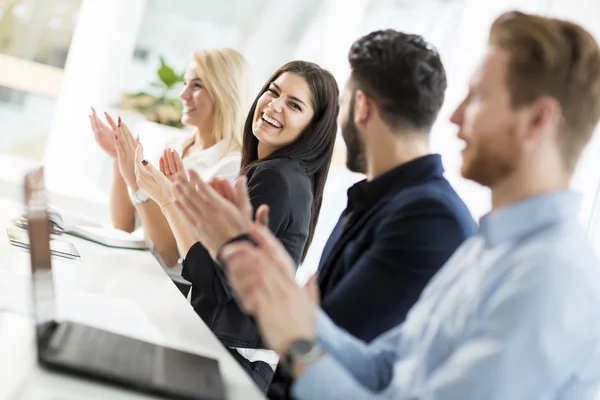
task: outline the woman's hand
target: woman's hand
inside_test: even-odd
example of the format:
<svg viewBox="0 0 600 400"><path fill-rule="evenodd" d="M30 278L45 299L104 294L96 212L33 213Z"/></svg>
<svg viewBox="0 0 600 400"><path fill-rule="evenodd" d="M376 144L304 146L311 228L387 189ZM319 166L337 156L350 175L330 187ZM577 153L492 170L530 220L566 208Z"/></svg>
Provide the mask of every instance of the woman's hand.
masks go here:
<svg viewBox="0 0 600 400"><path fill-rule="evenodd" d="M95 136L96 141L98 144L110 157L115 158L117 157L116 142L117 126L110 116L106 112L105 115L106 119L109 123L110 127L103 123L98 116L94 108L92 107L92 114L89 115L91 126Z"/></svg>
<svg viewBox="0 0 600 400"><path fill-rule="evenodd" d="M174 202L173 185L166 176L152 165L147 160L143 159L143 148L140 143L137 147L135 154L135 162L134 162L137 185L143 190L161 207Z"/></svg>
<svg viewBox="0 0 600 400"><path fill-rule="evenodd" d="M163 156L161 156L159 163L160 171L168 178L171 183L173 183L177 174L182 174L187 178L184 168L182 160L177 151L170 149L165 149Z"/></svg>
<svg viewBox="0 0 600 400"><path fill-rule="evenodd" d="M124 181L131 190L136 190L137 186L134 161L135 161L135 154L136 148L139 143L140 142L135 140L126 125L122 122L119 116L117 127L116 147L118 166Z"/></svg>

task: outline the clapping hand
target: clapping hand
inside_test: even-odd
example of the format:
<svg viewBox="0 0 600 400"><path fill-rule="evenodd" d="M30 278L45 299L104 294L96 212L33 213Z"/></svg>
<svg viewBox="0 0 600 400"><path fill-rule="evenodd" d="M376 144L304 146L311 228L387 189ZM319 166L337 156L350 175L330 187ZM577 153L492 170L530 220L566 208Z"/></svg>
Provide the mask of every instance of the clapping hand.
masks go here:
<svg viewBox="0 0 600 400"><path fill-rule="evenodd" d="M182 174L187 179L182 160L177 151L170 149L165 149L164 152L159 161L159 167L161 172L173 183L177 174Z"/></svg>
<svg viewBox="0 0 600 400"><path fill-rule="evenodd" d="M143 158L143 147L140 143L137 147L135 155L135 173L137 185L148 194L149 197L161 207L171 204L174 201L173 186L172 182L160 171L156 169L153 165Z"/></svg>
<svg viewBox="0 0 600 400"><path fill-rule="evenodd" d="M253 207L250 201L245 176L239 177L234 187L226 180L214 178L209 182L204 181L195 171L189 170L189 181L180 174L176 176L175 190L176 204L186 216L192 227L193 233L214 258L221 247L230 240L242 234L247 233L253 224ZM259 223L268 224L268 206L261 206L257 213L257 219Z"/></svg>
<svg viewBox="0 0 600 400"><path fill-rule="evenodd" d="M116 138L118 126L110 116L105 112L105 116L110 126L108 126L100 120L94 108L91 108L92 112L89 116L92 129L94 133L96 141L98 144L110 157L115 158L117 157Z"/></svg>
<svg viewBox="0 0 600 400"><path fill-rule="evenodd" d="M134 166L136 148L139 144L139 140L134 139L126 124L121 121L120 116L117 125L117 131L115 143L116 143L116 149L118 166L122 177L129 188L133 189L137 188L135 169L135 164Z"/></svg>
<svg viewBox="0 0 600 400"><path fill-rule="evenodd" d="M231 184L229 180L216 177L214 177L209 181L209 185L224 198L228 200L236 206L240 212L246 214L250 212L247 207L250 205L247 188L244 188L245 181L239 180L236 181L235 186ZM260 224L267 227L269 226L269 206L265 204L258 206L255 216L255 221Z"/></svg>

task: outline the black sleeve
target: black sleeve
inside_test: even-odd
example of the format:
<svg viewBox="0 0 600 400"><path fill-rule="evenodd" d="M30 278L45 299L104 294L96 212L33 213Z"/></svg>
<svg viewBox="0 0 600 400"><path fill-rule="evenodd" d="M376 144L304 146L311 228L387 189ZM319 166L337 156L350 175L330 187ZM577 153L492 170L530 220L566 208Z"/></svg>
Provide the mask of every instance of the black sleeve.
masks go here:
<svg viewBox="0 0 600 400"><path fill-rule="evenodd" d="M422 200L394 213L376 230L374 242L358 259L332 292L328 293L322 303L322 308L338 325L342 326L353 335L366 341L370 341L384 332L401 323L410 309L418 299L422 291L431 278L448 259L467 236L465 231L455 215L440 202L433 200Z"/></svg>
<svg viewBox="0 0 600 400"><path fill-rule="evenodd" d="M285 229L288 221L290 208L290 190L288 181L284 175L279 171L273 168L264 168L256 171L249 180L248 185L249 195L254 211L256 211L260 205L266 204L270 207L269 216L269 227L275 236L279 236Z"/></svg>
<svg viewBox="0 0 600 400"><path fill-rule="evenodd" d="M266 204L270 206L269 219L269 226L272 232L277 236L285 229L289 212L289 200L290 196L288 184L281 172L273 168L263 168L255 171L248 183L249 195L254 211L262 204ZM222 305L232 300L232 293L229 287L225 273L221 266L215 262L201 243L197 242L191 248L184 259L182 276L201 290L204 295L216 304Z"/></svg>

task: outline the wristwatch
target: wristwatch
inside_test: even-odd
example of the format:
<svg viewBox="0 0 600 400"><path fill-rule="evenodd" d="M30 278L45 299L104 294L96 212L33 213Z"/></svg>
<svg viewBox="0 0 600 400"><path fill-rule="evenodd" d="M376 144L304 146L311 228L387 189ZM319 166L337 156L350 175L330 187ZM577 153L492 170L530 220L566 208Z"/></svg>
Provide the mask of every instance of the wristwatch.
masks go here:
<svg viewBox="0 0 600 400"><path fill-rule="evenodd" d="M133 205L135 205L143 203L151 199L150 198L141 188L137 188L139 189L134 193L130 190L128 189L130 197L130 199Z"/></svg>
<svg viewBox="0 0 600 400"><path fill-rule="evenodd" d="M225 247L234 243L239 242L245 241L250 243L251 244L256 247L258 247L258 245L252 238L249 234L241 234L231 239L221 246L218 250L216 254L215 261L216 261L222 266L226 265L225 264L222 259L222 253Z"/></svg>
<svg viewBox="0 0 600 400"><path fill-rule="evenodd" d="M284 371L290 376L292 376L294 366L298 363L309 364L315 361L321 357L322 353L321 347L316 339L311 340L303 339L298 339L291 344L287 352L283 356L281 360Z"/></svg>

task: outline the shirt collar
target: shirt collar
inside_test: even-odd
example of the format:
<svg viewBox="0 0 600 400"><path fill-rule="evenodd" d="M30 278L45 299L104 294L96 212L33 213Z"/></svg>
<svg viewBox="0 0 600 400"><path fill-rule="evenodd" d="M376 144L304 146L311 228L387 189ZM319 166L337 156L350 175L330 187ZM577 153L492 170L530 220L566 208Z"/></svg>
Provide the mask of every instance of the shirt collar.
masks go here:
<svg viewBox="0 0 600 400"><path fill-rule="evenodd" d="M355 184L348 189L348 208L355 210L358 209L366 209L371 207L384 197L389 194L397 192L399 188L405 188L430 179L434 177L443 177L444 169L442 165L441 156L438 154L429 154L400 165L387 172L371 181L363 180Z"/></svg>
<svg viewBox="0 0 600 400"><path fill-rule="evenodd" d="M225 140L221 140L212 146L206 149L202 150L196 150L190 153L186 159L191 159L188 161L194 164L201 163L211 166L215 164L225 155L226 145ZM194 141L194 137L191 138L185 141L182 148L184 149L188 146Z"/></svg>
<svg viewBox="0 0 600 400"><path fill-rule="evenodd" d="M480 219L480 232L484 239L487 247L494 247L506 241L514 240L539 230L545 227L567 219L577 219L580 195L569 191L558 191L526 199L511 206L497 211L492 211Z"/></svg>

